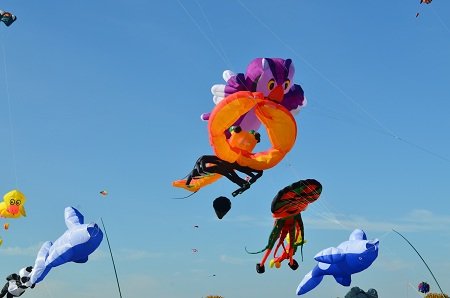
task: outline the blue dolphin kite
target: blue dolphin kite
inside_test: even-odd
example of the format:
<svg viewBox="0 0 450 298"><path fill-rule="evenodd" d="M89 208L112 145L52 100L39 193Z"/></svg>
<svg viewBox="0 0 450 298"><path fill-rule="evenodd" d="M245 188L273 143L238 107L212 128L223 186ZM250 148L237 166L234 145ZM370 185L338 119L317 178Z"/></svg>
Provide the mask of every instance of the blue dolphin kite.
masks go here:
<svg viewBox="0 0 450 298"><path fill-rule="evenodd" d="M32 285L43 280L50 270L52 268L68 262L84 263L88 260L88 256L98 248L103 238L103 233L96 223L84 224L84 216L76 209L72 207L65 207L65 222L68 230L53 243L50 240L44 243L38 253L28 284Z"/></svg>
<svg viewBox="0 0 450 298"><path fill-rule="evenodd" d="M315 288L322 280L324 275L332 275L338 283L344 286L349 286L351 283L351 275L362 271L366 269L374 262L378 255L379 239L368 240L364 231L356 228L351 234L348 241L342 242L337 248L331 247L323 250L316 255L314 259L319 262L312 271L305 275L298 287L296 292L298 296L304 294Z"/></svg>

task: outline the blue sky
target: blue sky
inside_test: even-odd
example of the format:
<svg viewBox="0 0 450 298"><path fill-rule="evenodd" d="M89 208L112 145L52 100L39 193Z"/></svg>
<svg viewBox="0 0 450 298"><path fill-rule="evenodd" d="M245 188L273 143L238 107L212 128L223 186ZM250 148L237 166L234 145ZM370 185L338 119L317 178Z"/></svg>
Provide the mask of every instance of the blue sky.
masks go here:
<svg viewBox="0 0 450 298"><path fill-rule="evenodd" d="M354 228L364 228L369 238L380 238L380 256L368 270L353 276L352 286L376 289L381 297L417 297L414 289L420 281L428 281L433 291L439 290L419 257L392 229L400 231L415 245L432 269L444 291L450 292L449 188L450 152L449 90L450 66L450 2L437 0L429 5L419 5L418 0L374 1L225 1L74 1L68 2L3 0L0 8L15 13L19 19L10 27L0 26L1 49L0 72L0 193L19 187L27 196L27 217L10 221L10 230L1 232L4 242L0 250L3 276L33 263L42 242L55 239L65 231L63 214L65 206L76 206L88 221L105 222L115 258L123 297L200 297L212 294L228 297L296 297L295 290L304 275L316 265L313 256L322 249L344 242ZM230 195L236 186L223 179L185 200L171 200L188 194L171 186L171 182L186 175L200 155L211 153L205 124L198 116L214 108L209 87L222 81L222 72L227 69L241 73L254 57L292 58L296 68L295 83L302 85L309 103L296 117L299 133L295 147L278 166L265 172L263 177L244 194L232 199L233 207L223 220L216 219L211 202L220 195ZM323 184L323 195L303 213L306 231L303 261L296 272L286 266L258 275L254 269L261 256L246 254L244 247L254 250L264 247L273 223L269 205L278 190L300 179L315 178ZM87 264L67 264L53 269L36 288L25 293L26 297L119 297L108 249L105 240ZM303 297L343 297L349 291L327 275L320 286ZM97 194L102 189L109 190L106 198Z"/></svg>

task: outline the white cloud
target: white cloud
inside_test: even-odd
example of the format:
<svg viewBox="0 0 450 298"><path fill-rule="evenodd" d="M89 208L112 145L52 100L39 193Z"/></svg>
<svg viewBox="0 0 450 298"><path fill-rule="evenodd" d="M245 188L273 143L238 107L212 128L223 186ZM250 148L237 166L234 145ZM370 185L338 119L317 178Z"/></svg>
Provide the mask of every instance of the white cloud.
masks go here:
<svg viewBox="0 0 450 298"><path fill-rule="evenodd" d="M32 257L36 256L39 250L43 243L39 243L34 245L26 247L20 247L16 246L12 247L4 246L0 251L0 255L13 256L32 256Z"/></svg>
<svg viewBox="0 0 450 298"><path fill-rule="evenodd" d="M130 249L121 249L117 251L118 256L116 257L126 260L138 260L155 258L159 258L164 256L164 254L163 253L159 253L151 252L146 250Z"/></svg>
<svg viewBox="0 0 450 298"><path fill-rule="evenodd" d="M422 209L416 209L395 219L378 221L358 215L327 213L317 213L314 218L308 217L304 217L304 221L307 222L309 228L333 230L341 229L350 230L357 228L361 228L374 231L385 232L392 231L393 228L403 231L448 231L448 227L450 224L450 216L446 215L437 215L428 210Z"/></svg>

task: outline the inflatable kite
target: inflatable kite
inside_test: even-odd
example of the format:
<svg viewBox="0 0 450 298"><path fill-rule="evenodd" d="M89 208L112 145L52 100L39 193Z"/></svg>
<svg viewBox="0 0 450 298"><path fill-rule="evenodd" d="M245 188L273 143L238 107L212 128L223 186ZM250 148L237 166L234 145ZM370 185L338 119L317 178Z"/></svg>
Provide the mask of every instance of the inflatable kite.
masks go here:
<svg viewBox="0 0 450 298"><path fill-rule="evenodd" d="M332 275L338 283L344 286L350 286L351 282L351 275L362 271L366 269L374 262L378 255L379 239L367 240L366 234L361 229L356 229L351 234L348 241L343 242L338 246L325 249L318 253L314 258L318 263L313 270L306 274L296 290L297 295L301 295L310 291L319 285L325 275Z"/></svg>
<svg viewBox="0 0 450 298"><path fill-rule="evenodd" d="M266 247L260 251L251 254L261 253L265 251L261 262L256 265L256 271L259 273L265 273L265 263L278 239L278 243L273 254L273 258L269 263L271 268L274 266L279 269L283 260L289 260L288 266L295 271L298 267L298 262L293 258L299 245L302 249L304 242L304 227L301 215L301 212L305 210L309 204L317 200L321 194L322 188L321 184L317 181L313 179L308 179L296 182L280 190L273 200L271 208L272 213L275 220L274 226L269 237L268 243ZM282 252L280 256L277 256L277 251L282 246Z"/></svg>
<svg viewBox="0 0 450 298"><path fill-rule="evenodd" d="M17 19L15 15L14 15L9 12L4 11L0 10L0 21L2 21L5 25L9 27L13 22Z"/></svg>
<svg viewBox="0 0 450 298"><path fill-rule="evenodd" d="M0 217L11 218L18 218L22 216L27 216L24 207L24 203L26 202L26 198L23 193L18 190L13 190L4 195L4 199L3 202L0 202Z"/></svg>
<svg viewBox="0 0 450 298"><path fill-rule="evenodd" d="M96 223L84 224L84 216L76 209L72 207L65 207L65 222L68 230L54 242L48 241L43 244L38 252L34 267L32 271L28 285L32 285L43 280L49 272L51 268L61 265L68 262L83 263L87 262L88 256L98 248L103 238L103 232Z"/></svg>
<svg viewBox="0 0 450 298"><path fill-rule="evenodd" d="M218 104L225 98L230 95L240 91L261 92L266 99L273 101L281 105L294 114L300 110L306 103L304 96L304 92L300 85L293 84L293 80L295 69L291 59L269 58L256 58L250 62L245 73L240 73L236 74L229 70L224 71L223 75L226 85L221 84L215 85L211 88L214 103ZM246 131L259 129L261 122L257 117L255 109L251 109L241 116L232 123L235 126L240 126ZM201 115L201 120L209 120L211 116L209 112Z"/></svg>
<svg viewBox="0 0 450 298"><path fill-rule="evenodd" d="M418 291L422 293L426 293L425 294L429 292L430 290L430 286L429 284L425 282L422 282L418 284Z"/></svg>
<svg viewBox="0 0 450 298"><path fill-rule="evenodd" d="M378 294L376 290L372 288L370 289L366 292L358 287L354 287L343 297L346 298L378 298Z"/></svg>
<svg viewBox="0 0 450 298"><path fill-rule="evenodd" d="M296 140L297 130L296 122L291 113L283 106L265 98L262 93L241 91L228 96L218 103L210 115L208 123L209 139L215 155L205 155L198 159L192 172L184 179L173 182L173 186L182 188L195 192L203 187L216 181L224 176L241 187L232 194L235 196L243 192L262 175L263 171L276 166L294 146ZM254 153L253 150L260 139L259 133L252 131L245 131L239 126L232 126L239 118L250 110L254 110L257 118L266 128L271 147L264 151ZM248 181L240 177L235 171L244 173L250 177Z"/></svg>
<svg viewBox="0 0 450 298"><path fill-rule="evenodd" d="M33 267L31 266L20 269L19 274L13 273L6 277L7 282L2 289L0 293L0 298L5 297L7 298L18 297L24 294L25 290L30 286L25 285L29 280ZM30 287L34 289L34 285Z"/></svg>

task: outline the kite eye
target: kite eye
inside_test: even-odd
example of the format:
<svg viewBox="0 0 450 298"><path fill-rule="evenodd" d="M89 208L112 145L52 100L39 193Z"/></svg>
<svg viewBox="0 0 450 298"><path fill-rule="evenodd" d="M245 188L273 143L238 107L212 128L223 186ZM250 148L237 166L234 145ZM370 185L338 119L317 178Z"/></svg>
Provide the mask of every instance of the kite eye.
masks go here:
<svg viewBox="0 0 450 298"><path fill-rule="evenodd" d="M15 200L14 199L10 199L9 203L11 204L9 205L14 205L15 204Z"/></svg>
<svg viewBox="0 0 450 298"><path fill-rule="evenodd" d="M290 86L290 80L286 80L283 84L284 91L285 90L287 90Z"/></svg>
<svg viewBox="0 0 450 298"><path fill-rule="evenodd" d="M258 144L260 141L260 133L256 132L254 134L255 138L257 141Z"/></svg>
<svg viewBox="0 0 450 298"><path fill-rule="evenodd" d="M19 206L20 204L21 206L21 200L16 200L15 204Z"/></svg>
<svg viewBox="0 0 450 298"><path fill-rule="evenodd" d="M239 126L232 126L229 128L229 132L231 133L233 132L238 133L242 131L241 127Z"/></svg>
<svg viewBox="0 0 450 298"><path fill-rule="evenodd" d="M275 83L274 79L271 79L268 83L267 88L268 86L268 90L270 90L270 91L274 89L275 85Z"/></svg>

